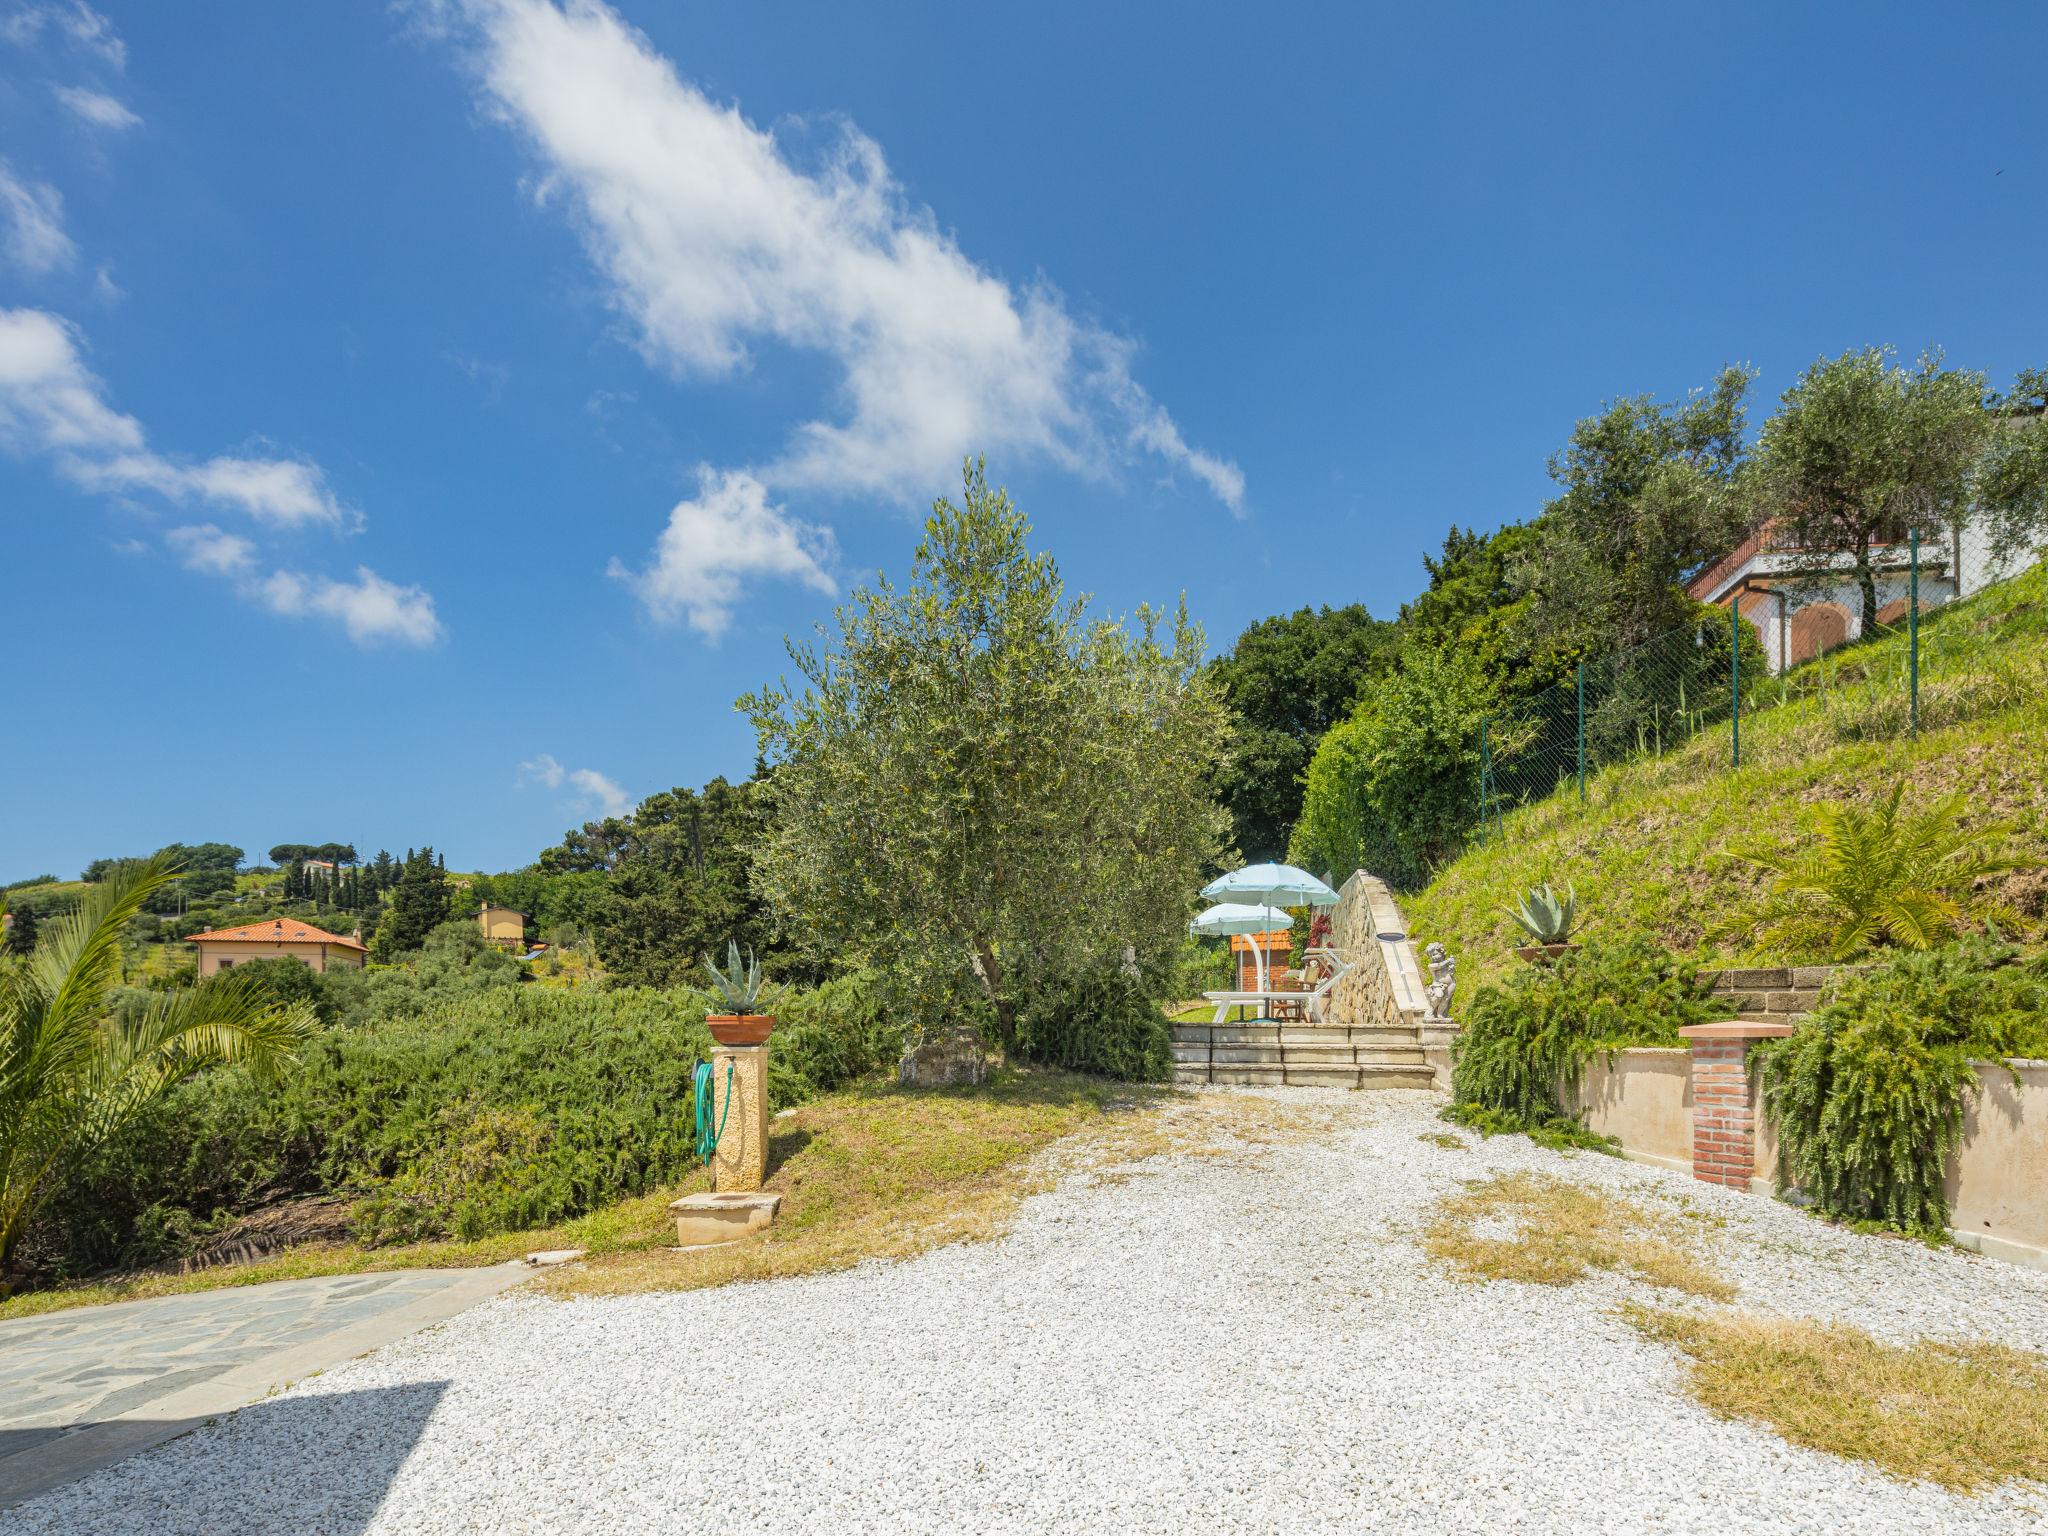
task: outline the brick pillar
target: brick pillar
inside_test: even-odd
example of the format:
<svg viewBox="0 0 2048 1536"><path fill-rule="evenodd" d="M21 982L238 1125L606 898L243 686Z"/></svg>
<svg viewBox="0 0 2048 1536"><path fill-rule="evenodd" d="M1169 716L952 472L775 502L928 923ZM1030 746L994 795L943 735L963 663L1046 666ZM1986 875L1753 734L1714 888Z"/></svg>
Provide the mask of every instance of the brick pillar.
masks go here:
<svg viewBox="0 0 2048 1536"><path fill-rule="evenodd" d="M1792 1033L1792 1025L1741 1019L1729 1023L1689 1026L1679 1031L1690 1043L1693 1103L1692 1116L1692 1166L1696 1179L1748 1191L1755 1167L1755 1136L1746 1058L1754 1041Z"/></svg>

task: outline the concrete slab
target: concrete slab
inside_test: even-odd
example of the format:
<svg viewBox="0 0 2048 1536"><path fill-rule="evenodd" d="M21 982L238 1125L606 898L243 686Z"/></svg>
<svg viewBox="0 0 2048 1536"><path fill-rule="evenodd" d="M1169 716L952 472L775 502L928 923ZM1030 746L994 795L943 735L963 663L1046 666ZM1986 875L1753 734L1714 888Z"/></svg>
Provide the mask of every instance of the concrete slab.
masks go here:
<svg viewBox="0 0 2048 1536"><path fill-rule="evenodd" d="M276 1282L79 1309L0 1323L0 1510L260 1400L283 1387L456 1314L530 1275L531 1269L517 1261L484 1269L416 1270Z"/></svg>

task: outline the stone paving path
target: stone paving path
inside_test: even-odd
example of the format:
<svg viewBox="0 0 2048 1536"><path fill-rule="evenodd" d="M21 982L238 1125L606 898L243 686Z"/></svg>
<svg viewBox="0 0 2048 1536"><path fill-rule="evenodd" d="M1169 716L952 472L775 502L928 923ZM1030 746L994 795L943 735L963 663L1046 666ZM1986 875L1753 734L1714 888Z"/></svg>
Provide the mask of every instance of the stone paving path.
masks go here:
<svg viewBox="0 0 2048 1536"><path fill-rule="evenodd" d="M419 1270L312 1278L85 1308L0 1323L0 1508L175 1435L305 1377L454 1314L532 1273L521 1263L483 1269Z"/></svg>

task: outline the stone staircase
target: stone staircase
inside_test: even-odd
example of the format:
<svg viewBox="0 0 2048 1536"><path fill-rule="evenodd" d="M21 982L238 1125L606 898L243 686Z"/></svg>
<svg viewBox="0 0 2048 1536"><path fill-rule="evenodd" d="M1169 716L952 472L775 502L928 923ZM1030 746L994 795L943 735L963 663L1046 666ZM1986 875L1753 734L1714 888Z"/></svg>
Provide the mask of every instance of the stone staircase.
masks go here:
<svg viewBox="0 0 2048 1536"><path fill-rule="evenodd" d="M1237 1023L1175 1023L1172 1027L1176 1083L1186 1085L1258 1085L1355 1088L1426 1088L1435 1085L1435 1072L1426 1058L1418 1028L1411 1024L1354 1024L1260 1021Z"/></svg>

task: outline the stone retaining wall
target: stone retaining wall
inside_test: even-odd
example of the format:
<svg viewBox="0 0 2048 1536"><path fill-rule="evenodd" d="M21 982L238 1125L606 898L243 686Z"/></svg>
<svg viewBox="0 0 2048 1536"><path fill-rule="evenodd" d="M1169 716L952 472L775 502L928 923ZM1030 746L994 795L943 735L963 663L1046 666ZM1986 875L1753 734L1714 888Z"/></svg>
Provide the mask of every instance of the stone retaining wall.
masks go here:
<svg viewBox="0 0 2048 1536"><path fill-rule="evenodd" d="M2034 1267L2048 1268L2048 1072L2048 1061L2025 1061L2010 1070L1993 1062L1976 1063L1980 1089L1968 1103L1962 1144L1950 1160L1945 1177L1955 1241L1973 1251ZM1681 1171L1695 1170L1693 1053L1685 1049L1638 1048L1594 1058L1582 1075L1576 1106L1591 1130L1618 1138L1629 1158ZM1745 1096L1755 1141L1747 1178L1751 1190L1768 1195L1776 1190L1777 1145L1774 1124L1762 1112L1753 1080Z"/></svg>
<svg viewBox="0 0 2048 1536"><path fill-rule="evenodd" d="M1739 1018L1778 1023L1795 1023L1816 1008L1829 995L1836 982L1869 970L1869 966L1848 965L1821 966L1732 968L1700 971L1700 978L1710 992L1730 1003Z"/></svg>

